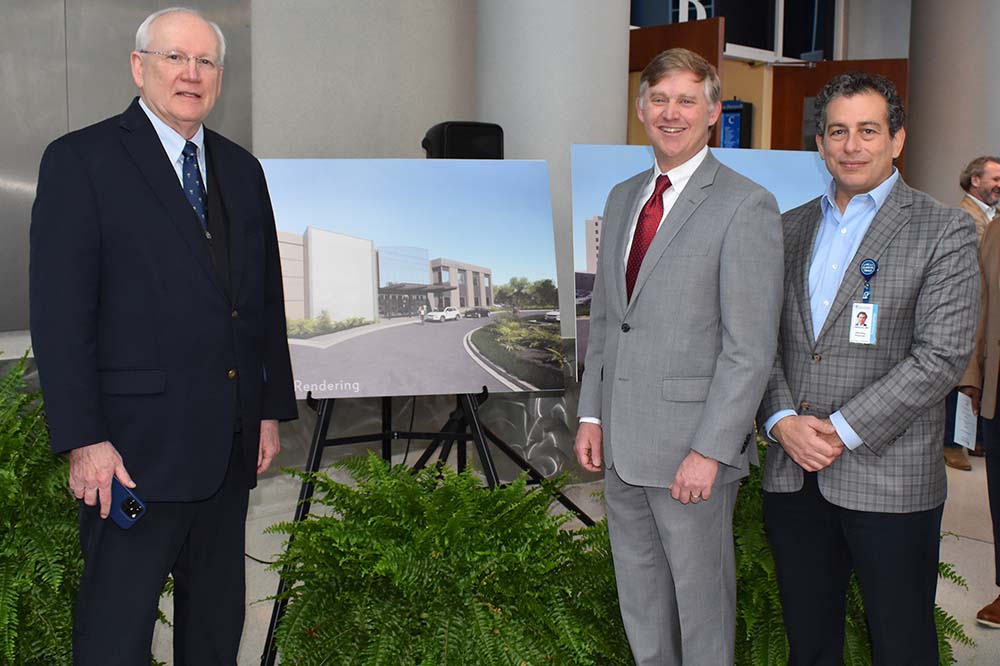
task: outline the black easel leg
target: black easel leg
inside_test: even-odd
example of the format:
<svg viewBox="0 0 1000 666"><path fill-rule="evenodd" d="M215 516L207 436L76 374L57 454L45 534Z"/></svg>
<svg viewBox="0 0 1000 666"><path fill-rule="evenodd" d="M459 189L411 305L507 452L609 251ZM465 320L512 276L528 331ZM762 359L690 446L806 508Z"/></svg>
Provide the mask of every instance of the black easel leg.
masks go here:
<svg viewBox="0 0 1000 666"><path fill-rule="evenodd" d="M316 423L312 437L306 469L306 473L314 473L318 471L321 463L325 439L330 423L333 407L333 399L322 399L318 402ZM279 599L274 604L261 660L261 666L274 666L277 653L277 647L275 641L275 632L283 616L288 600L280 598L287 588L286 578L288 566L282 568L276 595ZM303 520L309 511L314 487L310 480L302 484L294 518L295 523ZM290 534L289 543L295 538Z"/></svg>
<svg viewBox="0 0 1000 666"><path fill-rule="evenodd" d="M391 397L386 396L382 398L382 430L383 434L382 443L382 459L386 462L391 464L392 424L392 401Z"/></svg>
<svg viewBox="0 0 1000 666"><path fill-rule="evenodd" d="M460 408L456 408L450 415L440 432L444 436L433 439L420 456L413 467L413 471L418 471L424 468L437 450L445 445L449 447L447 451L443 451L439 459L439 464L445 461L450 453L450 446L453 439L448 437L447 434L453 434L458 431L463 430L464 423L463 418L463 413Z"/></svg>
<svg viewBox="0 0 1000 666"><path fill-rule="evenodd" d="M512 447L484 426L483 431L487 438L523 470L528 473L529 478L542 485L547 479L533 467ZM576 515L586 526L593 526L596 522L568 497L560 491L552 491L561 504Z"/></svg>
<svg viewBox="0 0 1000 666"><path fill-rule="evenodd" d="M471 394L460 394L459 400L465 412L467 425L474 439L476 448L488 488L496 488L499 484L499 479L495 464L484 435L478 414L478 408L475 397Z"/></svg>

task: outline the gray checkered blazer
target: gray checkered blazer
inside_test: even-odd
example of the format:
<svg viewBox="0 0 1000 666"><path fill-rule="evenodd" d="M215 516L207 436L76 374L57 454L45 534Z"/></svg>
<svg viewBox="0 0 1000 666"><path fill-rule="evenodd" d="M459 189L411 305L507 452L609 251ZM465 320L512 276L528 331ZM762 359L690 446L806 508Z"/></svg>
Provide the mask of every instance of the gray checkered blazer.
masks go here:
<svg viewBox="0 0 1000 666"><path fill-rule="evenodd" d="M853 510L900 513L924 510L940 505L946 497L946 477L942 454L946 394L955 386L972 352L979 307L979 285L975 225L965 212L947 207L899 180L875 218L853 258L818 338L814 342L809 299L808 272L822 214L819 198L783 215L786 268L778 356L758 414L758 424L784 408L823 419L838 409L864 442L855 451L847 451L817 475L822 495L833 504ZM873 346L848 343L852 303L860 301L863 285L858 264L867 257L878 260L878 272L871 281L873 303L877 303L877 343ZM764 489L773 492L795 492L803 487L803 470L774 442L766 454Z"/></svg>

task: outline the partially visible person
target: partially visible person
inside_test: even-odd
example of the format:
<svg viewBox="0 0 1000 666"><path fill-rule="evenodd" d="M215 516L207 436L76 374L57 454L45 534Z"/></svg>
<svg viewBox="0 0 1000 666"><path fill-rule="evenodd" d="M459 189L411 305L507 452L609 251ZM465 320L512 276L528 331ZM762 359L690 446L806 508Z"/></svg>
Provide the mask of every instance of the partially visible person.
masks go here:
<svg viewBox="0 0 1000 666"><path fill-rule="evenodd" d="M1000 197L1000 157L985 155L973 159L963 170L960 176L960 185L966 193L960 203L960 207L971 215L976 224L979 245L981 246L985 232L990 226L996 215L996 206ZM981 389L978 385L974 387L959 387L948 396L946 404L947 415L944 448L945 463L953 468L965 471L972 470L964 448L954 442L954 425L958 391L963 390L967 393ZM971 455L981 455L982 448L977 442L977 447ZM979 438L983 437L980 431Z"/></svg>
<svg viewBox="0 0 1000 666"><path fill-rule="evenodd" d="M986 231L979 251L979 263L982 275L983 294L981 314L977 331L975 352L960 382L963 391L969 394L981 418L983 443L985 454L988 497L994 540L994 561L995 583L1000 588L1000 414L997 409L998 381L1000 374L1000 225L991 222ZM978 611L976 618L978 623L1000 629L1000 595Z"/></svg>
<svg viewBox="0 0 1000 666"><path fill-rule="evenodd" d="M278 421L296 417L286 333L279 255L273 215L262 168L251 154L203 125L221 90L225 45L221 29L192 9L172 8L153 13L139 26L129 62L139 94L122 114L54 140L43 153L30 230L30 313L32 340L45 401L53 451L69 455L69 486L78 500L83 570L74 611L73 654L75 666L148 665L160 594L169 573L174 577L174 665L236 664L245 611L245 522L249 492L280 450ZM109 520L113 477L146 502L146 513L127 531Z"/></svg>
<svg viewBox="0 0 1000 666"><path fill-rule="evenodd" d="M973 217L977 229L978 243L981 244L986 230L995 217L997 204L1000 199L1000 157L986 155L975 158L963 170L960 177L960 186L966 194L960 203L960 207L965 210Z"/></svg>
<svg viewBox="0 0 1000 666"><path fill-rule="evenodd" d="M826 194L783 215L786 275L778 357L757 418L777 444L768 447L763 481L765 526L774 557L792 666L843 664L846 593L852 569L859 579L870 632L873 663L882 666L938 666L934 613L941 522L947 479L940 445L944 430L944 397L958 380L972 352L979 301L975 227L967 215L905 185L893 163L903 149L905 112L895 86L885 77L853 72L832 78L815 99L816 144L833 179ZM856 312L874 308L867 336L856 335Z"/></svg>

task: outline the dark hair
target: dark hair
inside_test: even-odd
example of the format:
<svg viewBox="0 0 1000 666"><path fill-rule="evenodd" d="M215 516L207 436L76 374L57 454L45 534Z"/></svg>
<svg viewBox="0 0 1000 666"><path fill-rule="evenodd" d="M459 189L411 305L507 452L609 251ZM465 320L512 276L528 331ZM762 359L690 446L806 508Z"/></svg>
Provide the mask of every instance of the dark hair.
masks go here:
<svg viewBox="0 0 1000 666"><path fill-rule="evenodd" d="M877 93L886 101L888 108L889 134L893 137L905 124L905 111L900 97L893 82L885 76L860 72L854 72L835 76L827 83L816 97L814 105L814 117L817 135L825 135L827 109L830 102L837 97L851 97L857 94L868 93Z"/></svg>
<svg viewBox="0 0 1000 666"><path fill-rule="evenodd" d="M972 178L982 176L985 170L985 165L989 162L1000 164L1000 157L989 155L985 155L976 158L969 163L963 170L960 176L960 186L965 191L969 191L972 185Z"/></svg>
<svg viewBox="0 0 1000 666"><path fill-rule="evenodd" d="M721 101L721 83L716 68L699 55L687 49L681 48L673 48L662 52L651 60L641 73L638 97L641 105L644 100L645 93L650 86L654 86L670 73L678 71L687 71L694 75L696 81L703 82L706 100L711 105Z"/></svg>

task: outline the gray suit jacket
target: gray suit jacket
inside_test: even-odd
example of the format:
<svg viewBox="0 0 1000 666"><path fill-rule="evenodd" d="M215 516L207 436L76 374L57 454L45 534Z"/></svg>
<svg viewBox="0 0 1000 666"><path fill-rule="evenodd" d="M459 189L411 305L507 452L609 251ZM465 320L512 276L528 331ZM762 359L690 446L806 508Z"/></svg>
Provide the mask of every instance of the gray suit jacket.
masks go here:
<svg viewBox="0 0 1000 666"><path fill-rule="evenodd" d="M941 451L944 429L944 398L960 378L972 351L979 304L979 279L976 255L976 229L966 213L946 206L899 181L876 216L851 262L819 337L814 342L807 275L822 214L819 198L783 215L787 267L779 352L759 414L760 423L784 408L823 419L838 409L864 443L855 450L845 452L817 476L821 493L831 503L853 510L900 513L924 510L940 505L946 497L946 475ZM848 343L852 303L860 301L863 285L858 264L867 257L878 260L878 272L871 281L873 303L877 303L877 343L872 346ZM767 450L764 489L773 492L795 492L803 486L803 470L775 443Z"/></svg>
<svg viewBox="0 0 1000 666"><path fill-rule="evenodd" d="M630 225L642 203L637 197L653 170L641 173L612 188L604 212L601 249L592 300L589 341L578 414L602 419L604 459L629 484L666 488L691 449L721 462L717 485L737 480L748 472L748 455L756 462L756 450L752 443L753 417L774 360L781 303L782 247L780 220L774 197L760 186L724 166L709 153L681 193L647 251L630 302L626 302L624 258Z"/></svg>

